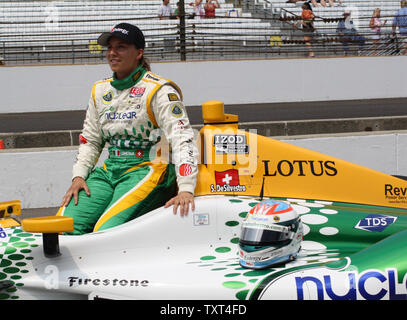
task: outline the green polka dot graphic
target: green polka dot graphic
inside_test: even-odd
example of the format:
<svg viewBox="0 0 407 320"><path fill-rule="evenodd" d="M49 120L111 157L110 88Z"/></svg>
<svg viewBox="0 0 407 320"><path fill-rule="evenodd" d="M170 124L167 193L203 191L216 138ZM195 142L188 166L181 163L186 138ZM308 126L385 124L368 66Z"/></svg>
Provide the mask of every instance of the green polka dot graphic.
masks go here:
<svg viewBox="0 0 407 320"><path fill-rule="evenodd" d="M315 263L324 264L340 260L362 249L357 242L349 244L349 240L344 240L355 232L353 226L368 213L382 213L380 208L372 206L366 207L355 205L325 201L279 198L271 198L277 200L289 202L300 216L304 227L304 237L301 249L297 257L293 262L262 270L252 270L241 267L239 263L238 248L238 235L227 239L229 246L218 246L200 257L199 261L189 262L212 272L222 273L224 280L218 285L234 292L235 298L240 300L249 299L251 292L257 288L260 282L274 273L279 272L290 267L297 267ZM227 197L230 206L235 206L236 217L225 221L225 227L234 229L234 234L239 234L243 220L251 209L258 204L260 200L255 201L244 197Z"/></svg>
<svg viewBox="0 0 407 320"><path fill-rule="evenodd" d="M17 290L25 285L20 280L29 272L27 266L33 258L30 256L31 248L38 247L37 240L41 242L41 235L36 233L36 235L22 231L19 226L6 229L7 236L0 239L0 300L4 300L8 299L15 300L20 298Z"/></svg>
<svg viewBox="0 0 407 320"><path fill-rule="evenodd" d="M275 269L269 269L265 271L259 271L249 270L241 267L239 263L238 250L237 243L238 245L239 238L235 236L227 240L230 246L221 246L214 248L212 252L200 257L198 261L188 262L203 268L207 268L212 272L219 272L223 274L224 280L220 285L224 288L229 289L235 292L235 297L240 300L245 300L257 281L259 276L263 276L272 272ZM241 223L248 213L249 210L260 202L246 199L239 199L238 197L234 197L228 200L230 204L235 206L237 213L235 219L225 221L225 227L234 229L234 234L239 234ZM232 253L233 258L229 258ZM225 259L224 255L228 255ZM207 264L207 262L211 262L211 264Z"/></svg>
<svg viewBox="0 0 407 320"><path fill-rule="evenodd" d="M220 290L225 290L237 299L242 300L249 299L267 278L292 267L299 267L314 263L323 264L338 261L338 263L348 256L363 249L367 242L374 243L378 241L376 236L385 232L377 233L364 232L365 242L349 241L358 231L354 227L358 222L369 214L391 214L391 210L378 207L309 200L272 198L289 202L300 216L304 227L304 238L301 249L296 260L286 265L279 265L278 267L261 270L252 270L241 267L239 263L238 246L241 225L250 210L261 201L244 197L231 197L225 197L228 206L233 210L221 224L226 230L227 237L223 238L221 242L197 254L193 261L186 261L193 268L214 274L220 283L216 284ZM38 247L42 240L42 234L33 234L22 231L20 227L6 228L7 237L0 238L0 300L13 300L20 299L19 290L24 287L23 278L29 274L33 260L31 253L33 248ZM393 232L390 225L388 233ZM395 208L393 213L398 214Z"/></svg>

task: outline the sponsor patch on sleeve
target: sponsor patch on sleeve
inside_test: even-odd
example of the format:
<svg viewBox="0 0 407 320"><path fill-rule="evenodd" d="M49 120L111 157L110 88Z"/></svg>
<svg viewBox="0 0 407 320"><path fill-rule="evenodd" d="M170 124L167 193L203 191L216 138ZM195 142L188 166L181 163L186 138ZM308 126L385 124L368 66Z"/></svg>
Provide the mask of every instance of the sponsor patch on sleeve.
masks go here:
<svg viewBox="0 0 407 320"><path fill-rule="evenodd" d="M180 100L177 94L173 93L169 93L168 96L169 101L178 101Z"/></svg>
<svg viewBox="0 0 407 320"><path fill-rule="evenodd" d="M181 106L178 104L174 104L171 108L171 114L176 117L181 117L183 115L183 111Z"/></svg>
<svg viewBox="0 0 407 320"><path fill-rule="evenodd" d="M87 140L84 136L80 135L79 138L79 143L82 144L87 144Z"/></svg>

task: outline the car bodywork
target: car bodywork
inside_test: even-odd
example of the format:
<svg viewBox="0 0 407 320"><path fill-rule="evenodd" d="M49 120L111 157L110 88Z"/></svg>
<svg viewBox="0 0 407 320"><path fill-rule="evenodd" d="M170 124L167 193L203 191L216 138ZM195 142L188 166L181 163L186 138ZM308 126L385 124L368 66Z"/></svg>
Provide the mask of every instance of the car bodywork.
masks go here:
<svg viewBox="0 0 407 320"><path fill-rule="evenodd" d="M404 196L407 185L405 180L388 175L319 153L238 129L238 116L224 114L222 102L211 101L203 105L204 126L197 137L201 146L201 160L195 193L196 210L183 217L173 213L171 208L161 207L125 224L106 230L79 236L58 234L63 229L47 229L42 221L34 232L9 218L3 222L0 238L0 299L152 299L156 300L235 299L354 300L407 299L407 248L403 245L407 240L407 201ZM238 245L241 223L251 208L268 197L290 203L300 216L304 227L303 244L296 260L264 270L253 270L240 267ZM55 255L44 254L47 233L54 234ZM3 210L18 213L19 204L3 204ZM52 225L55 221L50 217L46 222Z"/></svg>

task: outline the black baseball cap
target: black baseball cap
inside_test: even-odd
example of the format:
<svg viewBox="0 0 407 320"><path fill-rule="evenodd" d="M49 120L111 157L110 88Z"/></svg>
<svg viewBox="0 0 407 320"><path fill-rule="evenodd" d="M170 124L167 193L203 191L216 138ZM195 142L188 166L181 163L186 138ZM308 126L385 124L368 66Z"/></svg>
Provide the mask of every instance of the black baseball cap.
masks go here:
<svg viewBox="0 0 407 320"><path fill-rule="evenodd" d="M127 23L121 23L114 26L109 32L105 32L101 34L97 40L98 44L103 46L107 46L110 38L114 36L123 40L129 43L135 44L138 49L145 49L145 39L143 34L141 30L137 26Z"/></svg>

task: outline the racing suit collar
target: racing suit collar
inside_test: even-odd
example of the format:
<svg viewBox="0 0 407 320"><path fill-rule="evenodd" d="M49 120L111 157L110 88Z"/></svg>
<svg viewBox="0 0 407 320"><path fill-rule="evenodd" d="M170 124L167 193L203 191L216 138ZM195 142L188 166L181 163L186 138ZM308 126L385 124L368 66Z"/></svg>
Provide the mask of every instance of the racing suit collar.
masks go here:
<svg viewBox="0 0 407 320"><path fill-rule="evenodd" d="M116 74L114 72L113 77L113 81L109 82L115 89L120 90L124 90L132 87L133 86L143 77L147 70L145 69L140 65L126 78L120 80L116 78Z"/></svg>

